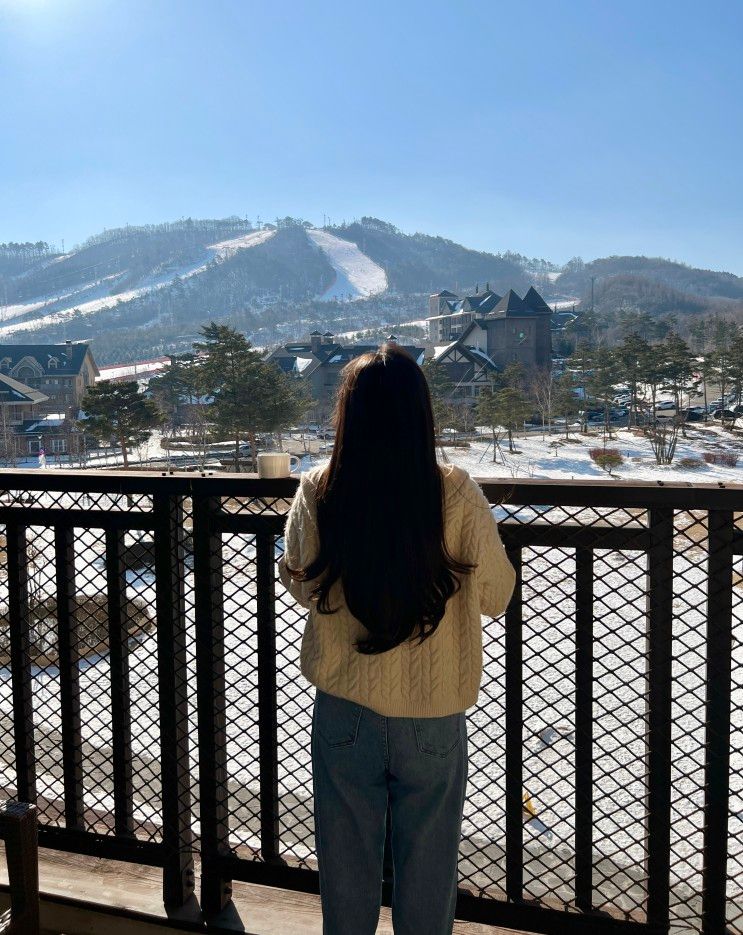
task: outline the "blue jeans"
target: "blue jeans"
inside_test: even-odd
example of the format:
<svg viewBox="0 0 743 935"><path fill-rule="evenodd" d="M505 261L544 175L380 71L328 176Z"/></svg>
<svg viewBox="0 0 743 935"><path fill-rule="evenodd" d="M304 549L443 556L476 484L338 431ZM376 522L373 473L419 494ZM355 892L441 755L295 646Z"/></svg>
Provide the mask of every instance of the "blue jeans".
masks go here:
<svg viewBox="0 0 743 935"><path fill-rule="evenodd" d="M375 935L380 913L384 850L388 802L390 807L393 872L392 923L396 935L452 935L458 879L457 864L468 770L466 713L434 718L385 717L364 706L317 690L312 721L312 751L315 829L323 918L323 935Z"/></svg>

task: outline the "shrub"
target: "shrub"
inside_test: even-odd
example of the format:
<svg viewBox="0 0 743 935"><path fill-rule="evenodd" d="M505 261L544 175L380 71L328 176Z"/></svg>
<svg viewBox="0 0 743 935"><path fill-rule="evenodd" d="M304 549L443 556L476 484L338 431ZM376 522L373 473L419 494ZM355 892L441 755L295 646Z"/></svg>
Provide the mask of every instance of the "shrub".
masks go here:
<svg viewBox="0 0 743 935"><path fill-rule="evenodd" d="M620 452L616 449L593 448L589 450L590 457L597 465L608 472L622 464L624 459Z"/></svg>
<svg viewBox="0 0 743 935"><path fill-rule="evenodd" d="M710 464L720 465L728 467L737 467L738 456L736 453L727 451L720 451L718 452L704 452L703 455L704 461Z"/></svg>
<svg viewBox="0 0 743 935"><path fill-rule="evenodd" d="M684 457L678 460L678 467L691 470L703 468L704 463L701 459L694 457Z"/></svg>

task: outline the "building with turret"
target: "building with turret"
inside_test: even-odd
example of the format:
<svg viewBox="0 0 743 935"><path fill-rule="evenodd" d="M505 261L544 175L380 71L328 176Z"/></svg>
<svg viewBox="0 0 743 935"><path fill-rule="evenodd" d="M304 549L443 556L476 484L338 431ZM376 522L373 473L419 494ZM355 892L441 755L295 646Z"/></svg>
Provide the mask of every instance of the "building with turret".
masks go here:
<svg viewBox="0 0 743 935"><path fill-rule="evenodd" d="M522 299L512 289L501 297L488 288L482 293L461 297L445 290L430 297L428 322L430 339L439 347L457 342L467 347L474 347L486 353L499 370L514 360L522 363L527 370L549 366L551 362L551 310L540 294L532 286Z"/></svg>
<svg viewBox="0 0 743 935"><path fill-rule="evenodd" d="M520 362L527 372L537 368L551 366L552 355L551 336L551 309L532 286L522 299L512 289L501 297L487 287L485 292L462 297L443 291L430 296L428 323L430 339L435 343L434 361L443 365L454 388L454 395L461 398L476 397L490 382L492 374L504 370L509 363Z"/></svg>

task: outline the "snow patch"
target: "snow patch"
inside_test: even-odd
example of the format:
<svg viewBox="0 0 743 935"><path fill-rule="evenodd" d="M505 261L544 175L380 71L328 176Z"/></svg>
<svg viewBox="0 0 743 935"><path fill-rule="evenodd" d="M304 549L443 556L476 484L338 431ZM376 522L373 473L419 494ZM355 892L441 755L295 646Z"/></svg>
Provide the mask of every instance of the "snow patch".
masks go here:
<svg viewBox="0 0 743 935"><path fill-rule="evenodd" d="M207 249L215 252L218 257L225 259L232 256L242 249L253 247L265 242L275 235L276 230L263 230L255 231L211 245Z"/></svg>
<svg viewBox="0 0 743 935"><path fill-rule="evenodd" d="M336 274L335 282L319 297L324 300L339 299L351 300L368 297L385 291L388 287L387 277L383 269L363 253L357 245L319 229L311 229L307 232L309 237L325 254Z"/></svg>

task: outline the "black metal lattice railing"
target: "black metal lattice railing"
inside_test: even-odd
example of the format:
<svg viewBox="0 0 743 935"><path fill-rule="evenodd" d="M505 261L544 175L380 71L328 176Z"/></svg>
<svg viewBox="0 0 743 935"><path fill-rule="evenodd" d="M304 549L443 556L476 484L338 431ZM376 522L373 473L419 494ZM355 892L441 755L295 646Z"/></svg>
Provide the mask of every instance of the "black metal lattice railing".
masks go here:
<svg viewBox="0 0 743 935"><path fill-rule="evenodd" d="M91 472L3 472L0 489L0 784L4 796L37 804L40 845L163 867L165 904L180 906L196 893L207 919L220 912L235 879L319 892L313 826L310 734L314 689L300 675L299 656L305 613L284 590L276 572L285 517L297 480ZM743 931L743 518L743 485L527 481L516 483L480 481L501 522L501 532L519 580L504 619L483 619L484 666L479 703L468 711L469 778L460 851L457 918L546 932L701 931L708 935Z"/></svg>

